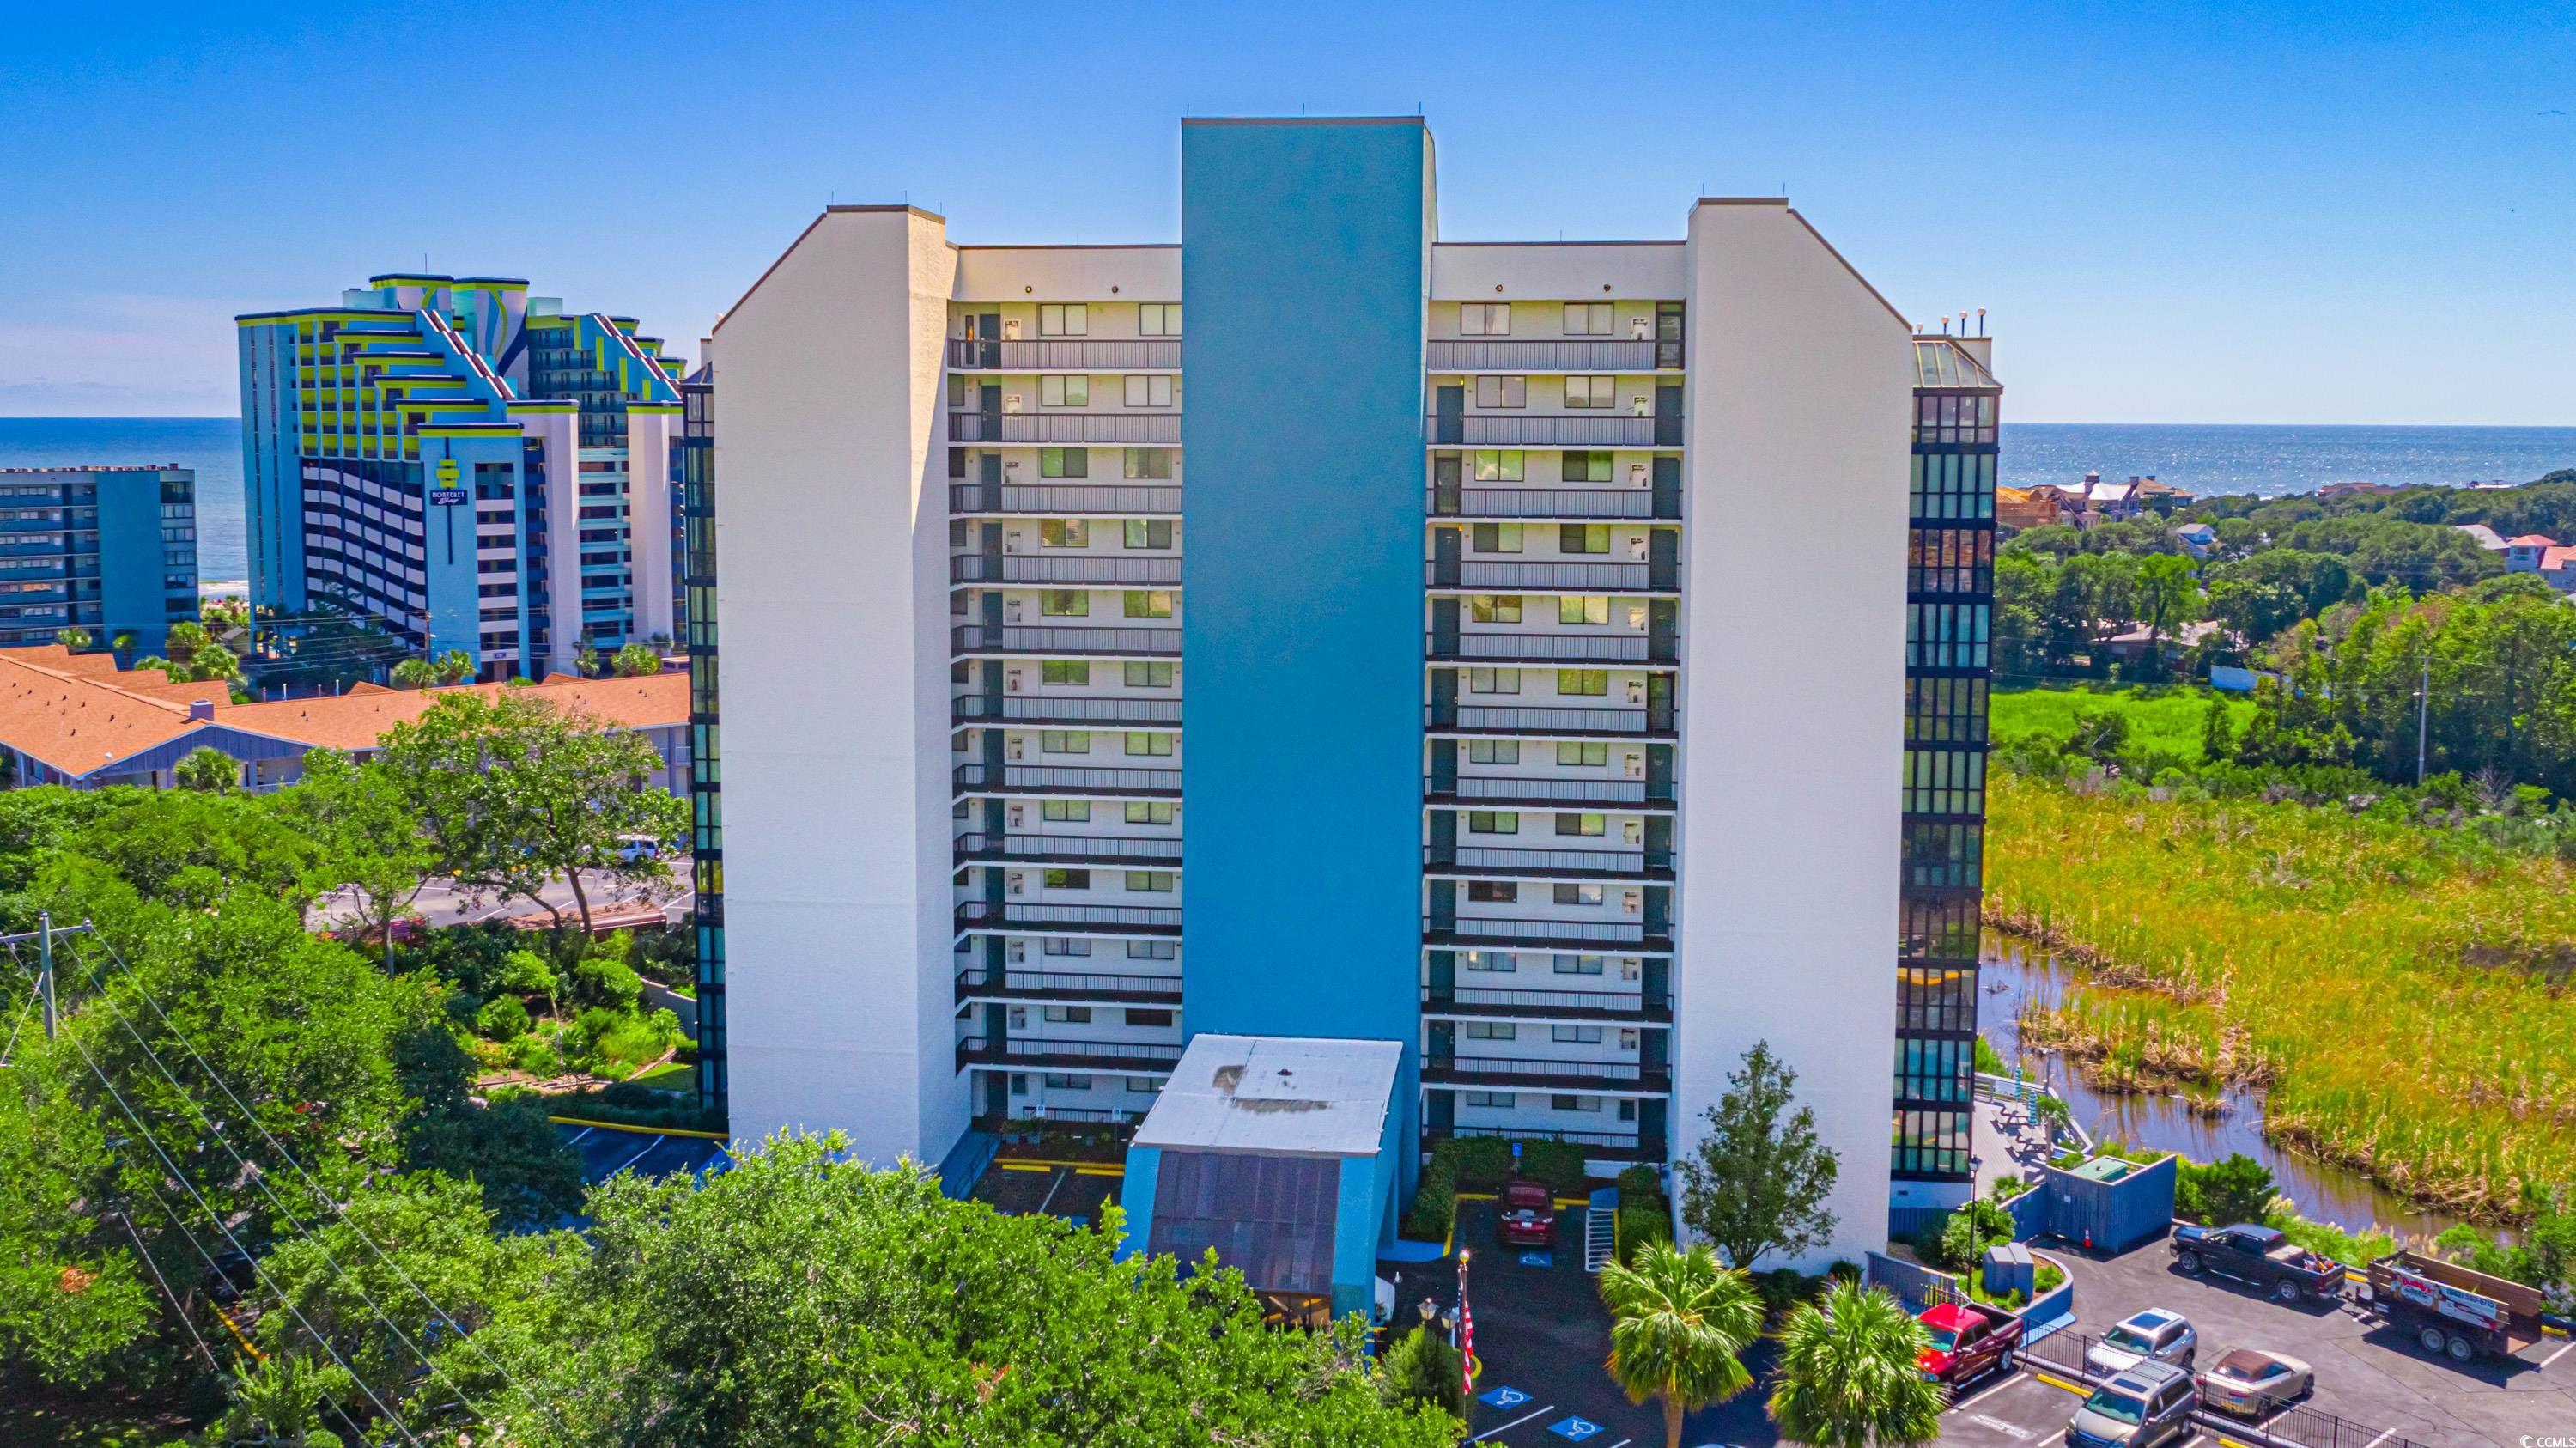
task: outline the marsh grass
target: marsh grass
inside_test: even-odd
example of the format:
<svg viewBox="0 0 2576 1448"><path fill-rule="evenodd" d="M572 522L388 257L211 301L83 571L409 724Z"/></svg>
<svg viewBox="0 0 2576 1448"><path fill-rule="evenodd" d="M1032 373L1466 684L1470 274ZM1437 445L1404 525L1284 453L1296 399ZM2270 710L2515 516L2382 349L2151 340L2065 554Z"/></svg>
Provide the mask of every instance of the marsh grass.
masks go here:
<svg viewBox="0 0 2576 1448"><path fill-rule="evenodd" d="M2265 1133L2278 1143L2363 1172L2413 1199L2470 1216L2510 1219L2524 1207L2526 1188L2576 1181L2576 999L2564 964L2576 956L2570 868L2553 857L2496 849L2474 837L2293 805L2122 799L1999 774L1989 783L1986 888L1990 922L2037 939L2094 974L2055 1007L2025 1011L2024 1040L2065 1050L2109 1089L2170 1089L2212 1100L2221 1084L2266 1088Z"/></svg>

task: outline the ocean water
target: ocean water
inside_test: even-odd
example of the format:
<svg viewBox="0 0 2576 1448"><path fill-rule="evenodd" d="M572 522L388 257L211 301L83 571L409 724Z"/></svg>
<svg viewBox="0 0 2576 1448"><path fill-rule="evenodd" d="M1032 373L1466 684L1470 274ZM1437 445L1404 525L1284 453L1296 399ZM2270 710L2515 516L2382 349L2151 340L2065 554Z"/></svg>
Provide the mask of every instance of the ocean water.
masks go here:
<svg viewBox="0 0 2576 1448"><path fill-rule="evenodd" d="M0 418L0 467L174 465L194 469L198 522L199 573L202 582L248 578L240 422L235 418Z"/></svg>
<svg viewBox="0 0 2576 1448"><path fill-rule="evenodd" d="M2001 431L2000 473L2006 484L2073 483L2090 469L2116 479L2144 473L2197 492L2281 495L2337 481L2366 480L2392 484L2456 484L2476 480L2527 481L2557 468L2576 467L2576 428L2498 427L2238 426L2171 424L2006 424ZM0 418L0 467L176 463L196 470L200 528L200 574L208 581L247 577L239 422L229 418Z"/></svg>

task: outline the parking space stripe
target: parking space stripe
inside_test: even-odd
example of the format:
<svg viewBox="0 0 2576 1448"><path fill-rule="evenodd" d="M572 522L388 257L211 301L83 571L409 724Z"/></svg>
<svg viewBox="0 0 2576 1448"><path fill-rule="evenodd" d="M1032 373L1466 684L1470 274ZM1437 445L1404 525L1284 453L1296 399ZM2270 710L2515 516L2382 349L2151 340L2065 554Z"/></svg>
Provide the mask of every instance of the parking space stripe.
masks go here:
<svg viewBox="0 0 2576 1448"><path fill-rule="evenodd" d="M1467 1441L1481 1442L1509 1429L1541 1417L1554 1410L1554 1405L1549 1405L1523 1417L1476 1435Z"/></svg>
<svg viewBox="0 0 2576 1448"><path fill-rule="evenodd" d="M2572 1341L2567 1345L2562 1347L2538 1364L2539 1369L2545 1369L2566 1355L2572 1350L2576 1350L2576 1341Z"/></svg>
<svg viewBox="0 0 2576 1448"><path fill-rule="evenodd" d="M2395 1429L2384 1430L2378 1438L2373 1439L2369 1445L2365 1445L2365 1448L2378 1448L2379 1444L2383 1443L2391 1437L2395 1436Z"/></svg>
<svg viewBox="0 0 2576 1448"><path fill-rule="evenodd" d="M2021 1376L2020 1370L2016 1369L1964 1400L1950 1404L1950 1411L1958 1411L2018 1381Z"/></svg>

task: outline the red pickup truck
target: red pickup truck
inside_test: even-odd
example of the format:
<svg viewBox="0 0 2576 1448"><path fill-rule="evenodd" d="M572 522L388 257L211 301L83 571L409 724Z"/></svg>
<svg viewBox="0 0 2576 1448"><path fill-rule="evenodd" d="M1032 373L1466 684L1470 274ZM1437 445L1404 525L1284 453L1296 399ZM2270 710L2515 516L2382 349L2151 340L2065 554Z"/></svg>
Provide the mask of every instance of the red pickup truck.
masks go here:
<svg viewBox="0 0 2576 1448"><path fill-rule="evenodd" d="M1955 1303L1935 1305L1918 1316L1930 1334L1930 1343L1918 1356L1918 1366L1925 1377L1955 1388L2010 1366L2012 1352L2020 1344L2024 1325L2018 1316Z"/></svg>

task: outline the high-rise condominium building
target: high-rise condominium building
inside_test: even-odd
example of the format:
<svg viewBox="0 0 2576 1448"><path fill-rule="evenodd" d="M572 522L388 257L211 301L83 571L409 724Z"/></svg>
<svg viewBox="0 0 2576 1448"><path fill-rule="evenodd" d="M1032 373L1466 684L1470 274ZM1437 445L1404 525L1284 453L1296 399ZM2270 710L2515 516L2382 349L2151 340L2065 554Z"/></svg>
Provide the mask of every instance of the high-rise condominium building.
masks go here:
<svg viewBox="0 0 2576 1448"><path fill-rule="evenodd" d="M1747 1049L1767 1040L1842 1162L1832 1257L1882 1240L1894 1175L1925 1196L1963 1191L1965 1156L1916 1151L1929 1101L1964 1112L1969 1069L1948 1017L1900 1036L1898 980L1973 973L1973 949L1899 947L1907 874L1956 902L1962 813L1895 788L1913 736L1909 663L1973 682L1965 656L1910 653L1908 628L1984 631L1907 574L1914 330L1782 199L1700 198L1671 241L1478 244L1439 236L1430 133L1413 119L1184 122L1178 245L953 244L941 217L907 206L829 208L724 319L723 522L731 1115L735 1133L838 1127L870 1158L939 1160L980 1119L1133 1117L1151 1107L1187 1041L1207 1034L1400 1042L1386 1137L1406 1166L1435 1138L1489 1132L1575 1140L1604 1168L1688 1154ZM1952 475L1929 431L1917 478ZM1905 1097L1891 1149L1891 1056Z"/></svg>
<svg viewBox="0 0 2576 1448"><path fill-rule="evenodd" d="M126 640L125 658L162 652L170 623L195 619L199 612L193 470L169 465L0 469L0 647L53 643L66 628L84 629L99 648Z"/></svg>
<svg viewBox="0 0 2576 1448"><path fill-rule="evenodd" d="M682 399L654 338L637 336L632 319L566 312L515 279L391 273L344 293L338 306L239 316L245 472L253 605L293 616L324 609L373 618L421 653L468 652L488 679L569 669L586 643L607 652L626 642L677 636L676 492Z"/></svg>

